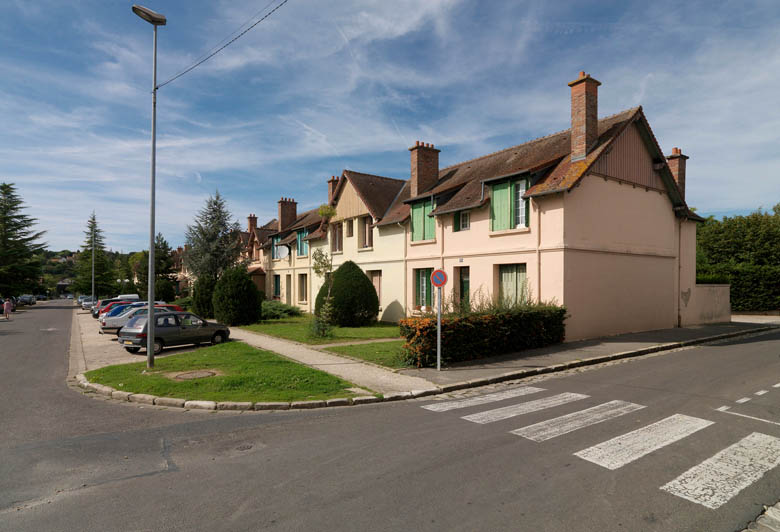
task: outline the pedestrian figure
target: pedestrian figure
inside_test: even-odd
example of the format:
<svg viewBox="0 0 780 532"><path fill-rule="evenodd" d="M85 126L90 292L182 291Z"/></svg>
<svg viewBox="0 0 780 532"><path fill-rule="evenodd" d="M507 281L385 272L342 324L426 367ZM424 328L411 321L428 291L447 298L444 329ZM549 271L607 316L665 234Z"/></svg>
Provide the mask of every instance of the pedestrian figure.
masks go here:
<svg viewBox="0 0 780 532"><path fill-rule="evenodd" d="M3 310L6 321L10 321L10 316L12 309L12 304L10 298L6 298L4 303L3 306Z"/></svg>

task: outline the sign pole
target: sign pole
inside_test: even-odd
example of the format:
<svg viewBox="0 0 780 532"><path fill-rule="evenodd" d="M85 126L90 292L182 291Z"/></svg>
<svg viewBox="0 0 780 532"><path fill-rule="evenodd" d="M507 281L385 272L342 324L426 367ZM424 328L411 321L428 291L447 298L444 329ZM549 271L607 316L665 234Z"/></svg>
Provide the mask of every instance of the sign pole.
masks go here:
<svg viewBox="0 0 780 532"><path fill-rule="evenodd" d="M437 290L437 371L441 371L441 305L441 287L438 287Z"/></svg>

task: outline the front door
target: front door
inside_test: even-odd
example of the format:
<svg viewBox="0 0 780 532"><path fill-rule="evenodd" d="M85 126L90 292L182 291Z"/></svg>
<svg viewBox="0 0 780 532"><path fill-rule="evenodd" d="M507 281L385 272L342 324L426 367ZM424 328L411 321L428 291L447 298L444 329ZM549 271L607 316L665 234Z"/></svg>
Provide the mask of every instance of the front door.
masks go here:
<svg viewBox="0 0 780 532"><path fill-rule="evenodd" d="M292 303L292 275L288 274L285 279L285 298L286 304L291 305Z"/></svg>

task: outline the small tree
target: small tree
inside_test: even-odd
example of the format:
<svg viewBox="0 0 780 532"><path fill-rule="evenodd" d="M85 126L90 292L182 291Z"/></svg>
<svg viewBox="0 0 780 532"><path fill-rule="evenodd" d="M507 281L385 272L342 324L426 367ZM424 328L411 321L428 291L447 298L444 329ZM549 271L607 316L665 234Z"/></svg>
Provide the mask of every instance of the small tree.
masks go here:
<svg viewBox="0 0 780 532"><path fill-rule="evenodd" d="M333 322L333 311L331 295L332 285L332 257L321 249L317 249L312 253L313 269L316 275L324 279L323 286L318 294L315 306L315 314L313 318L310 332L313 336L320 337L325 337L330 336ZM325 296L320 296L323 292ZM322 210L324 206L319 209Z"/></svg>
<svg viewBox="0 0 780 532"><path fill-rule="evenodd" d="M252 324L258 322L261 318L261 301L259 291L248 274L245 266L241 265L225 271L216 284L212 300L215 318L219 321L228 325Z"/></svg>
<svg viewBox="0 0 780 532"><path fill-rule="evenodd" d="M343 264L331 275L332 283L323 285L316 299L315 310L324 308L326 301L330 301L332 305L332 320L341 327L368 325L377 319L379 303L375 288L370 280L360 268L353 261L348 261Z"/></svg>
<svg viewBox="0 0 780 532"><path fill-rule="evenodd" d="M159 279L155 281L155 296L157 300L162 300L168 302L170 302L176 299L175 289L173 283L170 279Z"/></svg>
<svg viewBox="0 0 780 532"><path fill-rule="evenodd" d="M215 281L219 278L222 272L232 267L239 259L241 250L240 229L237 222L231 220L231 215L224 200L217 191L214 197L209 197L204 207L195 218L195 224L187 227L184 260L192 274L198 278L208 277Z"/></svg>
<svg viewBox="0 0 780 532"><path fill-rule="evenodd" d="M197 314L205 318L213 318L214 312L212 300L216 281L209 277L202 277L194 282L192 299L193 311Z"/></svg>

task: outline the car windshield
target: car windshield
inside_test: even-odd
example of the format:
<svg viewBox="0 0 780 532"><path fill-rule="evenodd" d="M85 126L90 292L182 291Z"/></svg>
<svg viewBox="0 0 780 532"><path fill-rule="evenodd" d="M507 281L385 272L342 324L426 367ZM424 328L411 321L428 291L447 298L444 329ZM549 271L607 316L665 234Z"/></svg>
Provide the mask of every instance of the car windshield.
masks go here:
<svg viewBox="0 0 780 532"><path fill-rule="evenodd" d="M146 324L147 320L147 316L135 316L127 323L126 328L131 329L137 328L138 329L143 328Z"/></svg>
<svg viewBox="0 0 780 532"><path fill-rule="evenodd" d="M114 307L109 311L108 316L111 317L116 316L126 311L126 309L130 306L128 305L123 305L115 307Z"/></svg>

